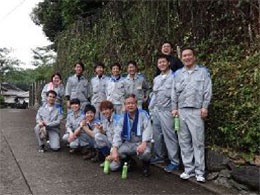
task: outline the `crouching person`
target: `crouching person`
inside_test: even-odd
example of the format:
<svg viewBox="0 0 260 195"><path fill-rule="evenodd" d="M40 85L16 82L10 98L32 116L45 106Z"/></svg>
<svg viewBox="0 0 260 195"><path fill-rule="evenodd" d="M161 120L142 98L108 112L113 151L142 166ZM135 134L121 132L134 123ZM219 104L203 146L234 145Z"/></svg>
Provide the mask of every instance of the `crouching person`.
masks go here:
<svg viewBox="0 0 260 195"><path fill-rule="evenodd" d="M101 122L103 123L98 123L95 127L94 131L88 131L89 135L95 139L96 147L98 150L99 154L100 155L96 156L95 162L96 161L104 160L104 157L108 156L110 153L111 148L113 143L114 134L116 126L119 122L120 116L115 113L113 104L109 101L102 101L100 104L100 108L99 108L101 112L105 119ZM103 162L101 165L102 166Z"/></svg>
<svg viewBox="0 0 260 195"><path fill-rule="evenodd" d="M81 121L83 121L85 116L83 111L81 110L80 109L80 103L79 99L72 99L70 102L70 107L72 111L68 114L66 122L66 132L62 138L64 142L68 143L68 144L70 148L70 153L72 153L80 146L84 147L82 149L83 154L85 151L84 144L82 144L80 140L77 137L75 133L76 129L80 126Z"/></svg>
<svg viewBox="0 0 260 195"><path fill-rule="evenodd" d="M123 117L120 120L117 126L113 141L113 147L111 155L107 158L112 161L113 161L110 165L111 171L116 170L121 166L121 161L132 161L131 157L136 156L143 161L143 176L150 176L149 166L150 168L151 149L152 131L151 122L149 117L146 111L137 108L137 100L134 94L129 94L125 99L124 103L126 112L125 112Z"/></svg>
<svg viewBox="0 0 260 195"><path fill-rule="evenodd" d="M76 129L75 134L76 138L77 137L82 147L84 145L86 148L86 152L83 156L83 159L86 160L92 159L94 161L95 156L98 155L98 151L96 150L96 146L94 138L91 135L96 125L100 123L101 122L97 119L95 119L96 110L94 106L89 104L87 105L86 106L84 111L85 115L85 118L82 122L81 120L80 126Z"/></svg>
<svg viewBox="0 0 260 195"><path fill-rule="evenodd" d="M46 95L47 97L47 103L40 107L37 113L36 118L36 122L37 124L34 129L39 145L39 152L45 152L45 147L44 140L48 135L50 148L54 151L58 151L60 148L60 123L62 119L63 115L62 114L62 109L55 106L55 102L57 94L55 91L51 90L49 91L48 91Z"/></svg>

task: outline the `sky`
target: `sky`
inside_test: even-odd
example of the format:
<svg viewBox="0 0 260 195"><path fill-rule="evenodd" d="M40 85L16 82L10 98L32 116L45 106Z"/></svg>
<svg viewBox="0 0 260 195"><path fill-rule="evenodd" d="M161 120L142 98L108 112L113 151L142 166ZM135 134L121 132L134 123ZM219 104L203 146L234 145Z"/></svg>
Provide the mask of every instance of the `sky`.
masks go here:
<svg viewBox="0 0 260 195"><path fill-rule="evenodd" d="M30 14L32 10L37 4L43 0L0 0L0 48L5 47L13 50L11 56L16 58L24 62L20 67L25 69L28 68L36 68L31 64L33 53L32 55L31 49L35 49L36 47L40 47L50 45L51 43L44 34L40 26L35 25L31 19Z"/></svg>

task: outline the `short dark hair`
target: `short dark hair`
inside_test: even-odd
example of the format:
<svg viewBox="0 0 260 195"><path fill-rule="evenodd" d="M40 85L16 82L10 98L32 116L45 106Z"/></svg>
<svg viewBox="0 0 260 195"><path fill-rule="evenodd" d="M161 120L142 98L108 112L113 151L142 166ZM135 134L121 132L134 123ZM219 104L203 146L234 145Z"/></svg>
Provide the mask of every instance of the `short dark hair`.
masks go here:
<svg viewBox="0 0 260 195"><path fill-rule="evenodd" d="M158 54L157 56L157 60L162 59L160 58L165 58L169 63L170 61L169 56L164 54Z"/></svg>
<svg viewBox="0 0 260 195"><path fill-rule="evenodd" d="M162 42L161 47L161 49L164 44L168 44L172 47L170 48L173 48L173 46L172 42L171 42L167 40L166 40Z"/></svg>
<svg viewBox="0 0 260 195"><path fill-rule="evenodd" d="M110 69L111 67L111 71L113 67L116 66L120 69L118 70L121 70L121 66L120 63L116 62L116 63L111 64Z"/></svg>
<svg viewBox="0 0 260 195"><path fill-rule="evenodd" d="M84 66L83 62L79 61L74 64L74 68L77 66L75 65L80 65L82 69L83 72L85 69L85 64Z"/></svg>
<svg viewBox="0 0 260 195"><path fill-rule="evenodd" d="M88 104L85 106L84 113L87 113L89 111L93 111L91 112L96 113L96 109L93 105L89 104Z"/></svg>
<svg viewBox="0 0 260 195"><path fill-rule="evenodd" d="M195 48L189 47L184 47L183 49L182 47L181 54L182 56L183 51L187 50L191 50L192 51L194 56L196 55L196 53L194 49Z"/></svg>
<svg viewBox="0 0 260 195"><path fill-rule="evenodd" d="M134 94L129 94L125 96L125 100L129 98L134 98L136 100L136 104L137 102L136 95Z"/></svg>
<svg viewBox="0 0 260 195"><path fill-rule="evenodd" d="M56 95L54 96L57 97L57 93L53 90L49 90L46 94L47 98L49 95L50 94Z"/></svg>
<svg viewBox="0 0 260 195"><path fill-rule="evenodd" d="M136 61L131 60L127 63L127 67L128 66L131 64L135 66L137 68L138 68L137 65Z"/></svg>
<svg viewBox="0 0 260 195"><path fill-rule="evenodd" d="M59 72L55 72L51 77L51 81L50 79L51 83L53 81L53 77L55 77L57 75L60 79L61 81L62 79L61 74Z"/></svg>
<svg viewBox="0 0 260 195"><path fill-rule="evenodd" d="M76 98L75 98L70 101L70 105L76 104L80 105L80 100Z"/></svg>
<svg viewBox="0 0 260 195"><path fill-rule="evenodd" d="M112 102L105 100L106 101L102 101L100 104L100 111L107 109L115 110L114 109L114 107Z"/></svg>
<svg viewBox="0 0 260 195"><path fill-rule="evenodd" d="M94 70L99 66L103 68L104 70L105 66L102 62L98 61L94 63Z"/></svg>

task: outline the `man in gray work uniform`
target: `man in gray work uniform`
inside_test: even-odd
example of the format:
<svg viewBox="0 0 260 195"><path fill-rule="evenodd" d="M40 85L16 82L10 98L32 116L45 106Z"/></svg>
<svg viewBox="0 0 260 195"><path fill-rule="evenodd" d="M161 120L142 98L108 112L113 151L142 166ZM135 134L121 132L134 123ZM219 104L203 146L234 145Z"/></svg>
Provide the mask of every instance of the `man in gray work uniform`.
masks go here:
<svg viewBox="0 0 260 195"><path fill-rule="evenodd" d="M38 141L39 145L39 152L44 152L45 150L44 139L42 135L44 134L48 136L49 138L49 142L50 148L54 151L58 151L60 148L60 123L63 117L62 113L62 109L61 107L57 107L55 106L55 102L57 94L55 91L51 90L47 92L47 103L40 107L37 113L36 118L36 122L37 124L34 129L36 137Z"/></svg>
<svg viewBox="0 0 260 195"><path fill-rule="evenodd" d="M65 95L67 99L67 108L70 109L70 100L73 99L79 99L81 107L81 110L84 110L85 106L90 103L89 102L90 93L89 90L89 83L87 79L82 75L84 70L84 65L82 62L78 62L74 65L75 75L69 77L67 81L67 83L65 91Z"/></svg>
<svg viewBox="0 0 260 195"><path fill-rule="evenodd" d="M135 61L129 61L127 66L127 70L128 74L124 81L123 81L126 94L126 95L131 94L135 94L137 99L137 104L138 108L142 109L143 102L146 102L148 98L149 94L150 86L145 77L143 74L137 73L138 69L137 65Z"/></svg>
<svg viewBox="0 0 260 195"><path fill-rule="evenodd" d="M101 114L99 108L102 101L106 100L106 88L107 82L109 78L108 77L104 75L105 67L105 65L101 62L96 62L94 66L94 70L96 74L96 76L91 79L90 83L91 103L96 109L96 118L101 119ZM103 120L103 117L102 118Z"/></svg>
<svg viewBox="0 0 260 195"><path fill-rule="evenodd" d="M165 143L170 163L166 165L167 166L163 169L167 172L171 172L176 170L179 168L178 143L177 133L173 129L173 119L171 113L171 91L172 87L173 75L172 71L170 68L170 63L167 55L162 54L158 56L157 65L161 72L158 76L154 78L153 85L153 93L149 108L152 109L153 118L153 128L154 150L154 158L151 159L151 163L156 163L161 158L161 153L163 144L162 142L161 135L163 135L163 139Z"/></svg>
<svg viewBox="0 0 260 195"><path fill-rule="evenodd" d="M196 176L196 180L199 182L205 182L205 179L204 175L205 171L204 148L204 123L203 119L208 115L208 106L210 102L212 94L212 86L210 76L208 69L202 66L195 64L195 59L194 50L191 48L187 48L182 51L182 60L185 67L175 72L173 81L172 96L172 114L174 118L179 115L180 121L180 129L178 132L179 144L180 144L182 160L184 165L184 172L180 176L181 179L188 179L191 177Z"/></svg>
<svg viewBox="0 0 260 195"><path fill-rule="evenodd" d="M110 165L111 171L117 170L120 166L120 160L125 160L132 156L136 156L143 161L143 175L147 177L150 175L149 168L150 163L151 151L152 130L151 121L149 116L147 112L141 109L137 109L137 100L134 94L129 94L125 99L124 105L125 107L125 111L124 115L120 120L116 128L113 141L113 146L111 155L106 158L113 162Z"/></svg>

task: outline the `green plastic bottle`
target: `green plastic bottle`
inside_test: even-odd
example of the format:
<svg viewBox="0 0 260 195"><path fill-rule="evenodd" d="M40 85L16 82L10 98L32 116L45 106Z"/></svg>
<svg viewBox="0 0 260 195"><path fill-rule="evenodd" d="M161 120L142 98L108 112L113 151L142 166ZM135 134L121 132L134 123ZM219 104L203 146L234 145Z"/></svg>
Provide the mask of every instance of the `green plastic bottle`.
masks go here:
<svg viewBox="0 0 260 195"><path fill-rule="evenodd" d="M128 168L127 163L128 162L125 162L122 170L122 179L127 179Z"/></svg>
<svg viewBox="0 0 260 195"><path fill-rule="evenodd" d="M109 174L110 168L110 161L106 159L104 165L104 172L105 174Z"/></svg>
<svg viewBox="0 0 260 195"><path fill-rule="evenodd" d="M179 131L180 127L180 121L178 116L175 116L174 119L174 127L175 131Z"/></svg>

